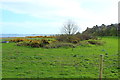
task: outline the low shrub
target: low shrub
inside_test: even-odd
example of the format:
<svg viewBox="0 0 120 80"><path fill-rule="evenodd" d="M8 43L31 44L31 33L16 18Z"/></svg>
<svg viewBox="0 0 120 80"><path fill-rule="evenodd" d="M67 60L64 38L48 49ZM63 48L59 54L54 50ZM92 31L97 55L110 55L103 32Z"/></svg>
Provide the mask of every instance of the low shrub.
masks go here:
<svg viewBox="0 0 120 80"><path fill-rule="evenodd" d="M93 45L103 45L105 42L97 40L88 40L88 44L89 43Z"/></svg>
<svg viewBox="0 0 120 80"><path fill-rule="evenodd" d="M85 47L90 47L91 45L86 41L81 41L78 45Z"/></svg>
<svg viewBox="0 0 120 80"><path fill-rule="evenodd" d="M53 48L66 47L72 47L73 48L77 46L71 43L67 43L59 42L54 42L56 43L52 43L44 46L44 48Z"/></svg>
<svg viewBox="0 0 120 80"><path fill-rule="evenodd" d="M78 32L78 33L75 34L76 37L80 39L80 41L92 39L96 40L99 39L95 36L90 34L82 33L82 34Z"/></svg>
<svg viewBox="0 0 120 80"><path fill-rule="evenodd" d="M30 44L29 43L31 42L27 41L22 41L24 42L19 42L15 44L18 46L29 46Z"/></svg>
<svg viewBox="0 0 120 80"><path fill-rule="evenodd" d="M44 39L42 39L40 43L40 47L44 47L45 45L49 44L49 41Z"/></svg>
<svg viewBox="0 0 120 80"><path fill-rule="evenodd" d="M34 40L30 42L29 45L29 46L34 47L41 47L41 42L37 40Z"/></svg>
<svg viewBox="0 0 120 80"><path fill-rule="evenodd" d="M57 41L62 42L68 41L67 40L67 35L59 35L57 36L56 37Z"/></svg>
<svg viewBox="0 0 120 80"><path fill-rule="evenodd" d="M95 37L92 36L87 34L83 34L79 36L77 37L79 37L81 41L86 40L93 39L94 38L95 40Z"/></svg>
<svg viewBox="0 0 120 80"><path fill-rule="evenodd" d="M80 41L80 43L76 45L80 45L84 47L90 47L96 45L103 45L105 42L98 40L91 40L93 39L89 40Z"/></svg>
<svg viewBox="0 0 120 80"><path fill-rule="evenodd" d="M60 42L64 42L77 44L80 40L80 39L73 35L60 35L59 37L58 35L56 39Z"/></svg>
<svg viewBox="0 0 120 80"><path fill-rule="evenodd" d="M80 42L81 41L77 38L72 38L74 39L71 38L70 42L74 44L76 44Z"/></svg>
<svg viewBox="0 0 120 80"><path fill-rule="evenodd" d="M44 39L43 40L42 38L41 43L45 44L49 44L48 40Z"/></svg>
<svg viewBox="0 0 120 80"><path fill-rule="evenodd" d="M56 39L60 42L65 42L77 44L78 43L81 41L88 40L92 39L97 40L97 37L95 36L93 36L89 34L83 34L77 33L79 34L71 35L65 35L65 34L57 36Z"/></svg>

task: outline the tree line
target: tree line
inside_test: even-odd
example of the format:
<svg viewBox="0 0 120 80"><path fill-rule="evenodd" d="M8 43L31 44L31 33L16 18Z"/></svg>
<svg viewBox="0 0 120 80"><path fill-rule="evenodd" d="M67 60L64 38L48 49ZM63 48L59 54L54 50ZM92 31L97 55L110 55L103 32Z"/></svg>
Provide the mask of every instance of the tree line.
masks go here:
<svg viewBox="0 0 120 80"><path fill-rule="evenodd" d="M95 25L97 26L93 26L93 28L89 28L88 29L88 26L86 30L81 33L84 34L90 34L96 36L120 36L120 23L118 24L114 24L108 25L102 24L101 26Z"/></svg>

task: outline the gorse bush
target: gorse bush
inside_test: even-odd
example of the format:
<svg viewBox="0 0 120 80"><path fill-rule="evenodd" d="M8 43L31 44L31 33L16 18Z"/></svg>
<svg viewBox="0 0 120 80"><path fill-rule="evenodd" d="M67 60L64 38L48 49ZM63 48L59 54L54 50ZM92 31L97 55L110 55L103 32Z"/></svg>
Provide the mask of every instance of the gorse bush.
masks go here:
<svg viewBox="0 0 120 80"><path fill-rule="evenodd" d="M18 42L27 41L31 41L31 40L23 38L17 38L9 40L11 42Z"/></svg>
<svg viewBox="0 0 120 80"><path fill-rule="evenodd" d="M50 43L46 40L32 40L30 41L25 41L19 42L18 41L17 46L25 46L38 47L42 47Z"/></svg>
<svg viewBox="0 0 120 80"><path fill-rule="evenodd" d="M43 36L26 36L26 38L43 38Z"/></svg>

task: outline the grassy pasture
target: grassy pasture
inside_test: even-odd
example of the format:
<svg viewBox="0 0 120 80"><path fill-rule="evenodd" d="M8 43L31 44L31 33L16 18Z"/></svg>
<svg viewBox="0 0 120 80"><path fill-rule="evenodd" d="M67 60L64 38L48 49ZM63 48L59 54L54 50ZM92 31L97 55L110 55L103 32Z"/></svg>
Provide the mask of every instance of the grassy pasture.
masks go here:
<svg viewBox="0 0 120 80"><path fill-rule="evenodd" d="M88 46L79 46L75 48L60 48L52 49L38 48L34 48L22 46L16 46L16 44L14 43L2 43L2 77L5 78L98 78L99 76L99 58L100 54L103 54L104 56L104 65L103 78L117 78L118 76L118 67L118 38L116 37L102 37L102 41L105 41L105 44L101 46L94 45Z"/></svg>

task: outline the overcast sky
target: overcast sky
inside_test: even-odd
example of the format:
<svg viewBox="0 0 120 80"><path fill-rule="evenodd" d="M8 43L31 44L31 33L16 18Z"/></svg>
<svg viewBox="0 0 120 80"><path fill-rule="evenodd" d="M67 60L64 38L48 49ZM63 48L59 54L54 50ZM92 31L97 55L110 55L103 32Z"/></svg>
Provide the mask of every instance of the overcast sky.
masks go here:
<svg viewBox="0 0 120 80"><path fill-rule="evenodd" d="M118 21L118 1L120 0L0 0L0 16L1 14L0 24L2 28L2 33L16 34L52 34L61 33L60 29L67 20L73 20L79 26L79 30L80 32L84 31L87 27L92 27L96 25L106 24L107 25L113 23L117 23Z"/></svg>

